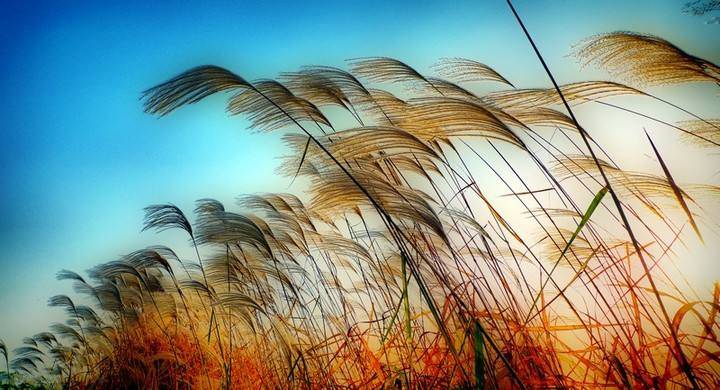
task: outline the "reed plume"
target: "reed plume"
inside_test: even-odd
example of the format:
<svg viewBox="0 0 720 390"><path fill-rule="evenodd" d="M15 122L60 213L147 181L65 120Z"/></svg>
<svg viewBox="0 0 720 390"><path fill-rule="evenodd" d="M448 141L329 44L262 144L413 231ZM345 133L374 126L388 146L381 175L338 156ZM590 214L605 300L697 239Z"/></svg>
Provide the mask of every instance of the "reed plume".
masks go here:
<svg viewBox="0 0 720 390"><path fill-rule="evenodd" d="M691 82L707 82L718 83L720 79L720 67L709 61L689 54L666 40L658 37L630 32L615 32L598 35L590 38L578 47L574 54L586 64L593 63L606 69L614 75L642 85L656 85Z"/></svg>

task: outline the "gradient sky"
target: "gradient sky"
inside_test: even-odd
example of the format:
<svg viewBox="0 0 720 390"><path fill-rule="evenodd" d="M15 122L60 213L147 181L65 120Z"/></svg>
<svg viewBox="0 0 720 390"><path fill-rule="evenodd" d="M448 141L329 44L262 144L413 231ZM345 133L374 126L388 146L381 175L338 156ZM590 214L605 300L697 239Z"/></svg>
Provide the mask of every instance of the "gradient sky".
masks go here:
<svg viewBox="0 0 720 390"><path fill-rule="evenodd" d="M209 63L225 66L250 79L268 77L309 64L341 65L346 58L369 56L394 56L424 71L439 57L462 56L486 62L516 84L526 87L548 86L547 80L503 1L450 1L258 2L184 2L180 4L127 0L114 5L76 2L3 2L0 6L0 84L3 95L0 114L0 335L14 348L22 337L45 329L53 315L46 306L46 298L68 288L53 278L62 267L80 271L158 240L151 234L139 234L144 205L171 202L190 210L195 199L211 196L230 204L237 194L287 190L288 180L273 175L283 149L278 135L245 132L246 121L226 117L220 104L202 103L160 120L143 113L139 99L141 91L191 66ZM720 27L681 12L683 1L517 1L516 5L558 77L564 82L586 79L591 72L580 75L576 62L566 56L572 44L592 34L617 30L629 30L660 35L691 52L720 63Z"/></svg>

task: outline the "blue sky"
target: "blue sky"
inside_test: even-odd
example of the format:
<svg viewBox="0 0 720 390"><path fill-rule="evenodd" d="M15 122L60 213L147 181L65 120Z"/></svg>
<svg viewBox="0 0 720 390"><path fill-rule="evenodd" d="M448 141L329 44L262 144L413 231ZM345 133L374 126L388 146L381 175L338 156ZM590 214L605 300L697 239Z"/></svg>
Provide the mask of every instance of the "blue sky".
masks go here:
<svg viewBox="0 0 720 390"><path fill-rule="evenodd" d="M271 76L309 64L341 65L346 58L377 55L398 57L424 71L439 57L460 56L485 61L518 85L529 87L548 85L544 75L503 1L466 1L260 2L118 2L114 5L76 2L3 2L0 6L0 84L3 94L0 117L0 335L13 346L21 336L43 330L51 316L45 306L46 298L65 289L53 276L62 267L81 271L157 240L152 234L139 234L144 205L168 201L190 209L195 198L212 197L231 203L237 194L287 190L288 181L273 174L283 149L278 135L249 133L242 118L226 118L221 104L202 103L160 120L143 114L139 100L141 91L191 66L209 63L225 66L251 79ZM559 78L564 82L587 78L567 56L571 44L589 35L616 30L630 30L661 35L689 51L718 62L720 55L719 25L703 24L704 19L681 14L682 1L517 1L516 5Z"/></svg>

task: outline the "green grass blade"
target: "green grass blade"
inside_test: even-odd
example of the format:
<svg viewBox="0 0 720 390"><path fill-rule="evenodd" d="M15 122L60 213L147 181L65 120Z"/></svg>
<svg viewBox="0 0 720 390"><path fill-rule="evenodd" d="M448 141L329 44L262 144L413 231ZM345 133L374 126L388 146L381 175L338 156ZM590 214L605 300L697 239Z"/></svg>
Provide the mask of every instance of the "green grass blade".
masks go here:
<svg viewBox="0 0 720 390"><path fill-rule="evenodd" d="M409 281L407 277L407 266L405 258L402 258L402 264L403 292L403 306L405 318L405 328L407 340L410 341L412 340L412 332L410 312L409 299L408 287Z"/></svg>
<svg viewBox="0 0 720 390"><path fill-rule="evenodd" d="M384 343L388 335L392 328L399 313L401 307L407 295L407 289L405 288L402 293L401 297L394 311L393 315L390 320L390 322L387 328L381 338L381 343ZM408 281L404 282L404 286L407 286L407 282Z"/></svg>
<svg viewBox="0 0 720 390"><path fill-rule="evenodd" d="M565 246L557 260L556 265L560 262L570 247L585 225L586 225L608 191L608 187L606 185L597 193L591 202L577 227ZM551 275L546 278L534 300L530 310L528 313L528 320L536 306L542 292L550 279ZM555 267L550 271L550 275L555 268Z"/></svg>
<svg viewBox="0 0 720 390"><path fill-rule="evenodd" d="M474 355L474 371L476 383L476 389L484 389L484 376L485 354L485 348L483 336L479 322L474 319L472 328Z"/></svg>
<svg viewBox="0 0 720 390"><path fill-rule="evenodd" d="M569 240L567 244L563 250L558 261L560 261L567 251L575 239L583 228L587 223L592 215L593 214L608 191L608 187L605 186L597 193L584 214L578 226Z"/></svg>

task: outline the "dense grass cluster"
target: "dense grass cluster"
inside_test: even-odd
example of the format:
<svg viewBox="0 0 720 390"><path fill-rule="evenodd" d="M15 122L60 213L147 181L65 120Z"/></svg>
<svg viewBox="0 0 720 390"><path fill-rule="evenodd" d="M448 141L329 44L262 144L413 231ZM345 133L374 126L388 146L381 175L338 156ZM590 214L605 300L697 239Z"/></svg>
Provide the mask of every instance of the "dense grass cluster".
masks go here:
<svg viewBox="0 0 720 390"><path fill-rule="evenodd" d="M193 216L170 204L148 206L143 230L179 229L193 245L195 258L181 258L167 246L144 248L80 274L64 270L57 277L71 283L80 297L54 296L48 303L67 312L67 322L52 324L49 331L28 338L10 357L5 381L74 388L447 388L720 387L718 324L720 290L695 292L672 267L675 246L697 244L718 227L703 211L717 206L720 187L709 183L678 183L649 134L642 148L658 163L655 172L624 171L622 156L611 156L592 138L593 123L577 123L571 105L605 105L621 115L646 117L703 152L719 148L720 124L640 90L643 86L690 82L720 83L719 68L658 38L623 32L593 37L576 50L581 59L606 67L634 87L610 81L590 81L543 89L518 89L489 66L469 59L445 59L435 68L437 76L424 75L402 62L388 58L353 59L347 70L317 65L254 83L218 66L199 66L144 92L146 112L163 115L217 93L229 92L228 113L247 117L255 130L282 131L290 153L278 170L294 182L298 193L242 195L233 208L211 199L199 200ZM661 101L669 110L681 110L689 121L675 124L608 101L620 94ZM497 87L493 93L477 92L486 85Z"/></svg>

